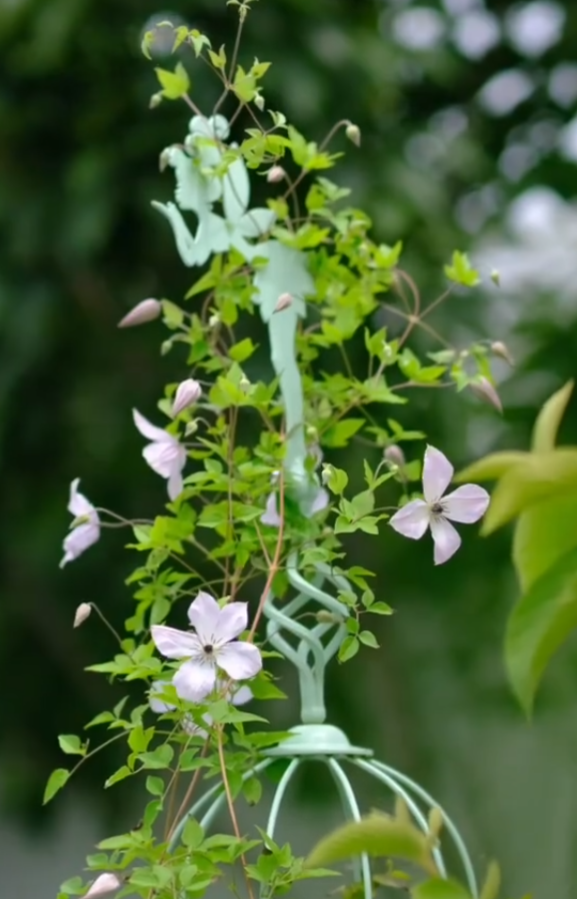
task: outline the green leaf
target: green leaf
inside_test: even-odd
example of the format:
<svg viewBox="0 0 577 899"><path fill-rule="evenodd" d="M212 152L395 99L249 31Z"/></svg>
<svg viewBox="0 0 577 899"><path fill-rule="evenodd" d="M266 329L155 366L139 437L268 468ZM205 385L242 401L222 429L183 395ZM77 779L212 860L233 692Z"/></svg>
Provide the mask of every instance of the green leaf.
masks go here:
<svg viewBox="0 0 577 899"><path fill-rule="evenodd" d="M520 515L515 530L513 542L513 560L523 593L562 556L570 550L577 547L577 493L573 493L568 496L563 496L540 503Z"/></svg>
<svg viewBox="0 0 577 899"><path fill-rule="evenodd" d="M472 899L470 892L454 880L447 880L439 878L433 878L413 888L411 892L413 899Z"/></svg>
<svg viewBox="0 0 577 899"><path fill-rule="evenodd" d="M454 480L457 483L495 480L503 476L514 467L527 460L529 453L520 451L506 451L491 454L473 463L455 475Z"/></svg>
<svg viewBox="0 0 577 899"><path fill-rule="evenodd" d="M319 842L305 860L304 864L305 868L323 867L366 852L369 856L399 858L416 864L432 875L436 876L437 872L425 834L409 822L397 819L381 813L375 813L356 822L349 822L334 831Z"/></svg>
<svg viewBox="0 0 577 899"><path fill-rule="evenodd" d="M230 358L239 364L251 357L256 348L251 339L252 338L247 338L230 347L228 353Z"/></svg>
<svg viewBox="0 0 577 899"><path fill-rule="evenodd" d="M105 789L110 787L124 779L132 775L134 773L125 765L119 769L105 781L104 785Z"/></svg>
<svg viewBox="0 0 577 899"><path fill-rule="evenodd" d="M330 464L326 464L323 468L323 482L333 494L339 495L343 493L348 483L348 475L344 470L336 468Z"/></svg>
<svg viewBox="0 0 577 899"><path fill-rule="evenodd" d="M262 783L255 777L249 777L244 783L242 787L242 792L244 797L249 805L252 806L256 805L260 801L262 794Z"/></svg>
<svg viewBox="0 0 577 899"><path fill-rule="evenodd" d="M534 583L513 609L507 624L505 644L505 659L512 687L525 711L530 715L535 693L548 663L555 652L577 626L577 549L573 549L562 557Z"/></svg>
<svg viewBox="0 0 577 899"><path fill-rule="evenodd" d="M557 449L549 452L526 454L524 461L510 468L500 480L493 494L481 531L485 535L490 534L533 505L548 499L553 499L569 492L577 492L577 449Z"/></svg>
<svg viewBox="0 0 577 899"><path fill-rule="evenodd" d="M200 824L196 819L192 817L188 819L182 832L181 839L182 843L190 850L197 849L202 843L204 839L204 831Z"/></svg>
<svg viewBox="0 0 577 899"><path fill-rule="evenodd" d="M190 87L190 81L187 73L182 63L177 63L174 73L160 68L155 68L155 72L162 89L161 93L165 97L172 100L180 98L187 93Z"/></svg>
<svg viewBox="0 0 577 899"><path fill-rule="evenodd" d="M85 755L86 751L79 737L75 735L58 735L58 741L61 749L64 753L74 755Z"/></svg>
<svg viewBox="0 0 577 899"><path fill-rule="evenodd" d="M362 644L371 648L378 649L379 645L374 634L371 632L366 630L362 630L358 636L359 640Z"/></svg>
<svg viewBox="0 0 577 899"><path fill-rule="evenodd" d="M532 449L536 452L546 452L555 448L557 434L560 423L572 393L575 381L571 380L562 388L551 396L541 409L534 426L532 438Z"/></svg>
<svg viewBox="0 0 577 899"><path fill-rule="evenodd" d="M142 752L138 757L142 763L144 768L151 769L161 769L169 767L174 755L174 750L172 746L168 744L163 744L151 752Z"/></svg>
<svg viewBox="0 0 577 899"><path fill-rule="evenodd" d="M322 436L322 444L328 447L335 448L346 447L351 437L359 431L365 423L364 419L349 418L336 423L326 430Z"/></svg>
<svg viewBox="0 0 577 899"><path fill-rule="evenodd" d="M354 636L347 636L342 643L338 653L338 660L343 663L353 658L358 653L360 645L358 639Z"/></svg>
<svg viewBox="0 0 577 899"><path fill-rule="evenodd" d="M67 769L60 768L54 770L49 777L44 793L43 800L43 804L47 804L54 796L67 782L70 776L70 771Z"/></svg>
<svg viewBox="0 0 577 899"><path fill-rule="evenodd" d="M163 796L165 789L165 783L163 779L159 777L153 776L148 776L146 779L146 788L148 792L155 796Z"/></svg>
<svg viewBox="0 0 577 899"><path fill-rule="evenodd" d="M471 265L467 255L461 252L455 251L452 257L452 265L448 265L443 268L448 279L463 286L472 287L480 283L480 278L478 273Z"/></svg>

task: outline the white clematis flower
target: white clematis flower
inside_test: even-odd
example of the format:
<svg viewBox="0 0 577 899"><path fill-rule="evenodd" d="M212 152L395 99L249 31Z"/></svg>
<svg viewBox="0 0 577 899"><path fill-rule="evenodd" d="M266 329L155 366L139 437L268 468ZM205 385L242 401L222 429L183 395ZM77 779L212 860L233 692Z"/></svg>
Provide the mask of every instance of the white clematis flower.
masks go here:
<svg viewBox="0 0 577 899"><path fill-rule="evenodd" d="M246 629L248 622L247 603L233 602L221 608L213 597L202 590L188 608L188 618L196 633L187 632L160 625L151 626L151 636L159 652L169 659L187 659L174 676L172 681L177 693L182 699L194 702L201 702L216 687L219 668L235 681L248 679L256 675L262 668L262 660L259 649L252 644L235 640Z"/></svg>
<svg viewBox="0 0 577 899"><path fill-rule="evenodd" d="M461 538L449 521L455 521L459 523L475 523L485 514L490 501L489 493L481 487L471 484L463 485L445 496L444 493L453 477L454 469L443 453L428 445L424 456L423 479L423 488L424 500L415 500L404 506L391 517L389 524L399 533L411 539L420 539L430 527L434 543L434 561L436 565L442 564L452 557L461 545Z"/></svg>
<svg viewBox="0 0 577 899"><path fill-rule="evenodd" d="M141 434L151 441L144 449L142 454L148 464L155 472L168 481L167 487L170 500L173 501L179 496L183 489L182 471L186 463L186 450L175 436L160 428L153 425L134 408L133 413L134 423Z"/></svg>
<svg viewBox="0 0 577 899"><path fill-rule="evenodd" d="M88 548L100 538L100 521L97 511L91 502L77 490L81 479L76 478L71 484L68 511L78 519L82 519L67 535L63 542L63 546L65 554L60 563L61 568L71 561L77 558Z"/></svg>

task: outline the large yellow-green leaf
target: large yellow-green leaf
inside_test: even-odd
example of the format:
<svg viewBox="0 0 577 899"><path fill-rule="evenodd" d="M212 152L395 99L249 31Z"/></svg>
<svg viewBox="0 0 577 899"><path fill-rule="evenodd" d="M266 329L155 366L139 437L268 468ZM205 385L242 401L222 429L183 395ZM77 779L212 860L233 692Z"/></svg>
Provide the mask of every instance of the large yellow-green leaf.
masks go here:
<svg viewBox="0 0 577 899"><path fill-rule="evenodd" d="M527 454L523 462L514 466L500 479L491 499L491 503L482 525L482 533L487 535L510 521L523 511L540 502L577 491L577 449L569 448L540 453Z"/></svg>
<svg viewBox="0 0 577 899"><path fill-rule="evenodd" d="M425 834L408 821L397 819L385 814L374 813L356 822L348 822L321 840L314 848L304 863L307 868L325 867L339 861L364 853L373 856L397 858L417 864L428 873L434 875L438 873L431 854L431 848Z"/></svg>
<svg viewBox="0 0 577 899"><path fill-rule="evenodd" d="M517 451L504 451L490 454L483 458L478 460L463 470L456 474L454 480L458 483L494 480L500 478L517 465L523 462L528 458L529 454L525 452Z"/></svg>
<svg viewBox="0 0 577 899"><path fill-rule="evenodd" d="M508 619L505 643L505 658L512 686L521 704L529 715L532 708L535 693L548 663L554 653L563 643L577 626L577 549L572 549L562 557L538 579L533 584L517 603Z"/></svg>
<svg viewBox="0 0 577 899"><path fill-rule="evenodd" d="M415 899L472 899L471 894L465 887L455 881L438 878L434 878L420 884L411 890L411 896Z"/></svg>
<svg viewBox="0 0 577 899"><path fill-rule="evenodd" d="M560 423L572 393L574 382L571 380L562 388L554 394L550 398L543 406L538 416L533 430L532 443L533 452L544 452L555 449L557 434Z"/></svg>
<svg viewBox="0 0 577 899"><path fill-rule="evenodd" d="M526 592L533 583L562 556L577 545L577 491L573 493L540 503L520 515L515 530L513 545L513 558L522 592Z"/></svg>

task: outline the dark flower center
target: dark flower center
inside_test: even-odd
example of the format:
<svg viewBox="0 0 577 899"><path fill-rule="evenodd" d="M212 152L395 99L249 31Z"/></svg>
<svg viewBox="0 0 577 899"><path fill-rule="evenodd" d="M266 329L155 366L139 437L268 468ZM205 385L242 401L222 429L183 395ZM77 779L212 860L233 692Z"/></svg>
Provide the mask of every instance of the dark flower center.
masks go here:
<svg viewBox="0 0 577 899"><path fill-rule="evenodd" d="M204 651L207 655L211 655L213 652L214 648L212 644L207 644L202 647Z"/></svg>
<svg viewBox="0 0 577 899"><path fill-rule="evenodd" d="M442 516L444 512L443 505L439 502L435 502L431 507L431 511L434 516Z"/></svg>

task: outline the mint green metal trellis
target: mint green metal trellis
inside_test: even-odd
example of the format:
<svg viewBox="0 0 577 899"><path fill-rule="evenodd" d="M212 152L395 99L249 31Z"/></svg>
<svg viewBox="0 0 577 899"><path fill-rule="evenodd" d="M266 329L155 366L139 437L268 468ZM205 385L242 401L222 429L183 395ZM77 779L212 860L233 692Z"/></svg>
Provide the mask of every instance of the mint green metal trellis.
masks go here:
<svg viewBox="0 0 577 899"><path fill-rule="evenodd" d="M221 161L230 125L221 115L206 119L196 115L191 121L184 147L170 147L162 155L162 160L175 170L177 185L175 193L176 204L153 204L170 222L181 259L188 266L202 265L211 254L236 249L249 262L257 256L269 262L254 274L255 299L269 331L272 364L279 381L286 419L285 489L299 502L302 512L309 513L319 488L315 477L307 472L302 383L295 352L295 338L298 319L305 316L306 298L314 293L314 284L308 271L305 255L268 237L275 215L268 209L249 209L249 175L241 158L236 159L221 178L210 173ZM352 745L343 731L327 723L324 697L325 669L331 658L336 654L346 634L347 607L327 592L326 586L350 593L348 581L325 565L317 564L314 577L310 582L300 573L296 553L288 561L287 574L295 595L280 608L272 591L265 604L268 640L298 670L301 699L301 723L292 729L290 738L264 753L261 761L245 775L245 780L266 769L277 758L286 758L289 762L273 796L266 829L272 839L275 834L284 798L299 767L312 760L323 762L332 776L346 818L358 820L361 815L347 771L349 767L360 769L405 802L418 826L428 833L428 812L439 805L423 788L406 776L374 758L372 750ZM208 827L226 800L221 784L216 784L194 803L173 834L172 842L175 846L189 817L199 818L202 827ZM456 826L441 808L445 829L455 845L472 897L479 899L478 887L471 859ZM354 874L357 881L363 884L365 899L372 899L373 891L369 859L365 855L355 863ZM309 608L326 613L313 627L306 626L295 617ZM180 210L194 212L197 218L196 234L192 236ZM279 297L289 293L293 302L281 312L274 311ZM441 876L446 877L446 867L440 849L433 852ZM214 203L222 205L222 214L214 213Z"/></svg>

